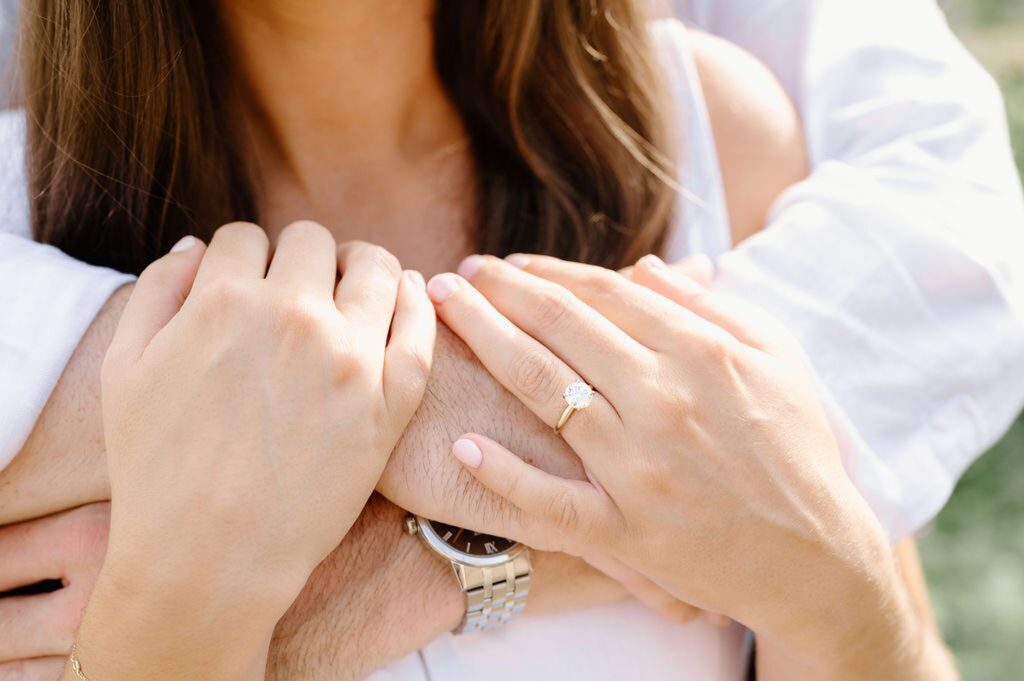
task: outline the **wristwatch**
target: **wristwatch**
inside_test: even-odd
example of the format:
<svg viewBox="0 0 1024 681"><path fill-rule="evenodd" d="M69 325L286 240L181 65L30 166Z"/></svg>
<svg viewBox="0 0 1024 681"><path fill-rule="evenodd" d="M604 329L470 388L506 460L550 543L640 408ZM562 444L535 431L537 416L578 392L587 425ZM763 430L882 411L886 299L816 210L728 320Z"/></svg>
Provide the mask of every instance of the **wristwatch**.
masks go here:
<svg viewBox="0 0 1024 681"><path fill-rule="evenodd" d="M466 595L466 610L462 621L453 633L459 634L496 628L506 623L524 609L532 570L528 548L524 545L507 539L460 528L409 514L405 521L406 533L418 535L425 545L443 559L449 562L461 591Z"/></svg>

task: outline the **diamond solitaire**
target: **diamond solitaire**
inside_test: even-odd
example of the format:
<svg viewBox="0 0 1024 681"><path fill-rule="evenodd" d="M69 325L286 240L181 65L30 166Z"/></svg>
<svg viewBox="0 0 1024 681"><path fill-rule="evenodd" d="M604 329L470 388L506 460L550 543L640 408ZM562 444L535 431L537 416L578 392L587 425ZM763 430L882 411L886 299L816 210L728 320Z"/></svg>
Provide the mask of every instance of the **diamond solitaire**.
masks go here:
<svg viewBox="0 0 1024 681"><path fill-rule="evenodd" d="M580 410L590 406L593 400L594 392L592 387L580 380L576 380L565 389L563 396L567 404L576 410Z"/></svg>

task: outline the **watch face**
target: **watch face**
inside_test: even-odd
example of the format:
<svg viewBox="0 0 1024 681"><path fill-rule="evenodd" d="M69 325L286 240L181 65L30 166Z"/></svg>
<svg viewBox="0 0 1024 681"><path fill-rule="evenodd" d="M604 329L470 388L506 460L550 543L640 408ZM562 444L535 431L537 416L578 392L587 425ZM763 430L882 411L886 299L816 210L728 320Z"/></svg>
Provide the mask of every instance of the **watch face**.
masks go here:
<svg viewBox="0 0 1024 681"><path fill-rule="evenodd" d="M450 547L459 552L471 555L480 556L494 555L507 551L517 545L515 541L487 534L480 533L446 524L434 521L428 521L436 534Z"/></svg>

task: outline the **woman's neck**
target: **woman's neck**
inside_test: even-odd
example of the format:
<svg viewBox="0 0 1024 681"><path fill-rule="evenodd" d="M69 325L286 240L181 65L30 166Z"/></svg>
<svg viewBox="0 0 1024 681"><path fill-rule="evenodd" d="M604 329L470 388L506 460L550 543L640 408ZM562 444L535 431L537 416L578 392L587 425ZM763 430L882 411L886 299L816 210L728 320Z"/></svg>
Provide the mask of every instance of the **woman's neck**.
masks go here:
<svg viewBox="0 0 1024 681"><path fill-rule="evenodd" d="M223 0L224 18L243 86L242 109L253 140L253 160L263 184L270 213L291 213L305 201L306 217L321 218L343 205L346 220L380 214L382 204L392 200L382 188L402 185L424 174L437 182L438 166L451 167L457 176L467 175L465 134L458 113L446 96L433 64L432 0ZM279 211L281 200L293 208ZM283 225L264 225L274 232Z"/></svg>

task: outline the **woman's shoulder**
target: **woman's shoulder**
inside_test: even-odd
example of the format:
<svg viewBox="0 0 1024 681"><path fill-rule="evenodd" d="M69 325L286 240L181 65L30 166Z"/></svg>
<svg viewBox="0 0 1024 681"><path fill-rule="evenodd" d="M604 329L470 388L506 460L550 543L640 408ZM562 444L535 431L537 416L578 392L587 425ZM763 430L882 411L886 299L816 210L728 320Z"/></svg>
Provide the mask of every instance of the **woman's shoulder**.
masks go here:
<svg viewBox="0 0 1024 681"><path fill-rule="evenodd" d="M31 230L25 163L25 140L26 128L24 111L20 109L0 110L0 233L8 233L26 237L30 236Z"/></svg>
<svg viewBox="0 0 1024 681"><path fill-rule="evenodd" d="M696 67L699 83L689 85L702 88L718 159L734 244L762 229L772 203L784 189L806 177L808 164L802 127L797 110L773 74L756 58L732 43L708 34L687 28L677 20L655 21L654 36L656 46L671 71L690 58Z"/></svg>
<svg viewBox="0 0 1024 681"><path fill-rule="evenodd" d="M762 229L770 206L786 188L806 177L808 168L803 130L796 108L772 73L757 59L732 43L704 33L691 32L691 45L705 95L718 152L735 243Z"/></svg>

